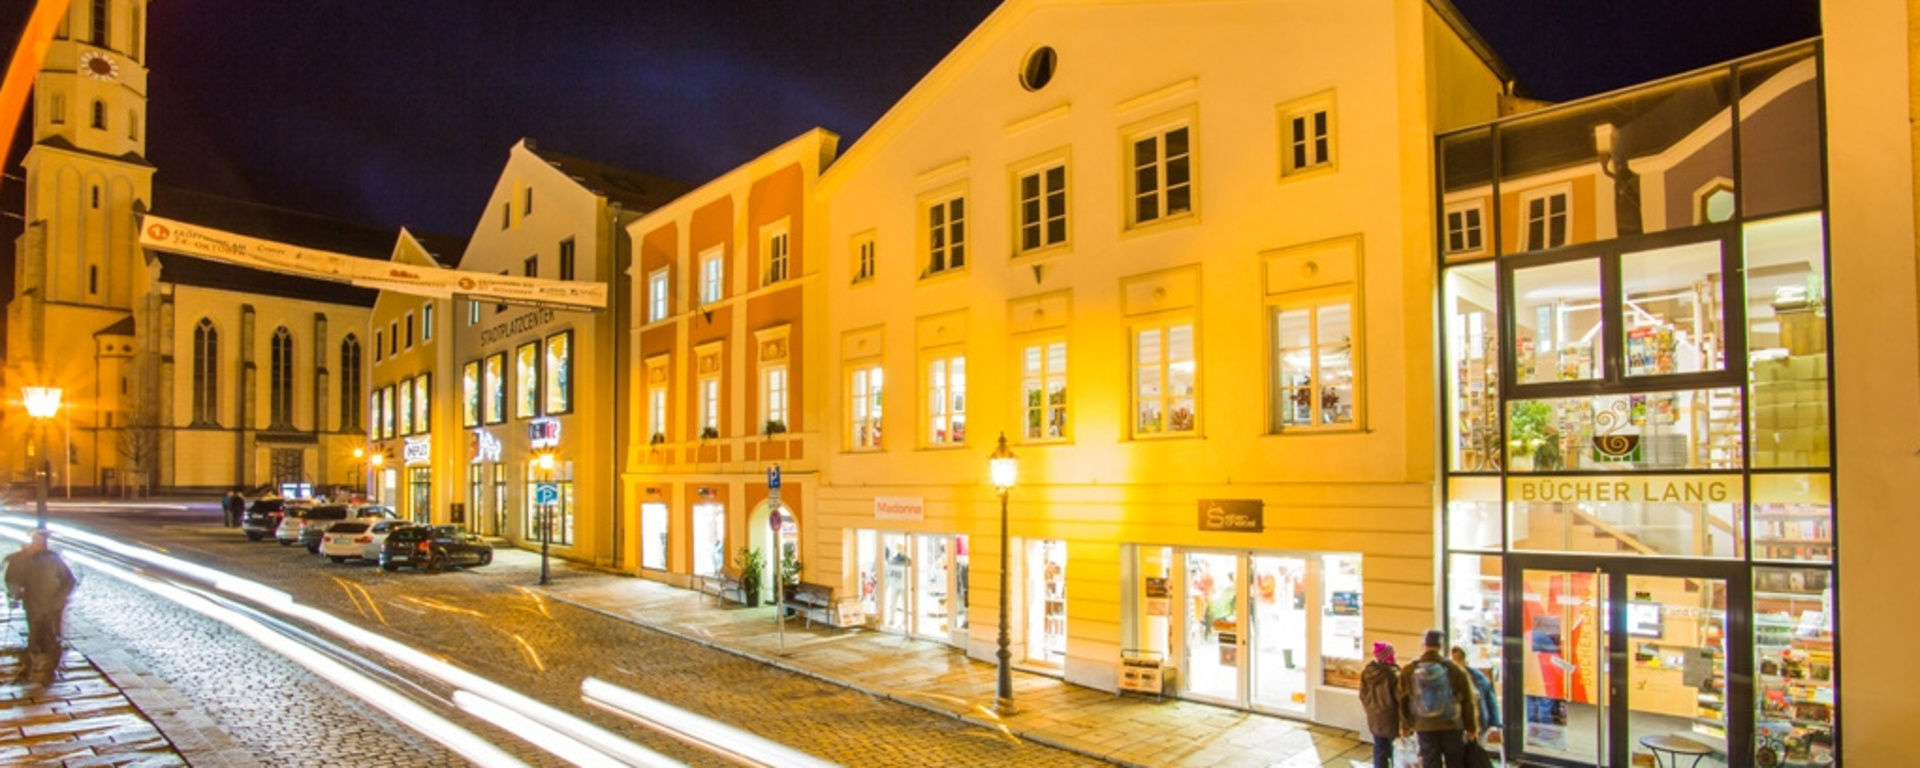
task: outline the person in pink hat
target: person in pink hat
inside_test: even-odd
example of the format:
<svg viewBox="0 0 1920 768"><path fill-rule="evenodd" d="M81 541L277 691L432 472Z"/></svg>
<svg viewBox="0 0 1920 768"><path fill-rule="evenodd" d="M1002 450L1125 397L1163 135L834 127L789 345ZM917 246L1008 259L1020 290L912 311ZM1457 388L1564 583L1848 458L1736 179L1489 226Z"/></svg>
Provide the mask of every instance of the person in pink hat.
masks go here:
<svg viewBox="0 0 1920 768"><path fill-rule="evenodd" d="M1360 675L1360 699L1367 716L1368 728L1372 736L1374 768L1392 768L1394 761L1394 742L1401 732L1398 688L1400 671L1395 662L1395 647L1388 642L1374 642L1372 659Z"/></svg>

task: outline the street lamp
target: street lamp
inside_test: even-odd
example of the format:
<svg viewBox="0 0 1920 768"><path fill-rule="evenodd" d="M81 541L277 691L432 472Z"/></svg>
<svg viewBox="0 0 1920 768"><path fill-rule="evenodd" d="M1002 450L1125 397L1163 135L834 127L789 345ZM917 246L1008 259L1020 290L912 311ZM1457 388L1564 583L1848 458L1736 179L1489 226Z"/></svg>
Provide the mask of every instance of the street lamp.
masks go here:
<svg viewBox="0 0 1920 768"><path fill-rule="evenodd" d="M384 460L384 454L380 452L374 452L369 457L372 470L367 473L368 493L369 501L375 503L380 503L381 500L373 492L376 486L373 475L383 466Z"/></svg>
<svg viewBox="0 0 1920 768"><path fill-rule="evenodd" d="M370 496L370 488L371 486L369 474L366 466L366 452L364 448L356 447L352 449L352 453L357 471L361 472L363 476L363 496Z"/></svg>
<svg viewBox="0 0 1920 768"><path fill-rule="evenodd" d="M1009 611L1009 563L1008 496L1017 479L1017 458L1008 448L1004 432L999 435L997 448L989 457L990 477L1000 499L1000 552L997 656L997 683L995 712L1003 716L1015 714L1010 664Z"/></svg>
<svg viewBox="0 0 1920 768"><path fill-rule="evenodd" d="M46 453L45 422L59 412L62 390L56 387L23 387L22 394L24 404L38 432L38 446L40 462L36 487L36 506L37 528L46 529L47 499L51 465Z"/></svg>
<svg viewBox="0 0 1920 768"><path fill-rule="evenodd" d="M550 581L549 561L552 520L552 504L542 502L539 506L540 512L541 564L539 584L543 586L548 585ZM537 455L536 464L540 471L543 485L551 484L555 460L554 452L550 449L541 451Z"/></svg>

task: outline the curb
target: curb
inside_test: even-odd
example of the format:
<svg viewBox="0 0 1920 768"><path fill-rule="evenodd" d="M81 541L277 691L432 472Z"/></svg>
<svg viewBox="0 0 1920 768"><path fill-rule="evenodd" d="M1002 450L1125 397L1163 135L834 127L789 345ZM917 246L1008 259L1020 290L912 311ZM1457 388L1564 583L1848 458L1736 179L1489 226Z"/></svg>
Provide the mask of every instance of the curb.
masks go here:
<svg viewBox="0 0 1920 768"><path fill-rule="evenodd" d="M646 629L839 687L944 716L982 728L1003 729L1015 736L1041 745L1126 768L1152 768L1146 765L1128 761L1061 742L1033 731L1017 728L1003 721L990 721L934 706L919 700L871 689L856 683L795 665L777 657L771 657L670 628L649 623L549 591L545 595L550 599Z"/></svg>

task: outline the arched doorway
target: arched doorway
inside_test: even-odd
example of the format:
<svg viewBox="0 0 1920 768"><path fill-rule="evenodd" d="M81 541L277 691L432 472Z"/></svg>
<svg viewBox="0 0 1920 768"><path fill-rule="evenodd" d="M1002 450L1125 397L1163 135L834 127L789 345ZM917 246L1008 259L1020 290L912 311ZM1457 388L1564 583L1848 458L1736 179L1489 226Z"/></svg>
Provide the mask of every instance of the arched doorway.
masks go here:
<svg viewBox="0 0 1920 768"><path fill-rule="evenodd" d="M799 525L797 517L791 507L783 503L780 507L783 524L779 536L779 545L775 546L774 533L769 523L771 507L763 500L755 506L749 515L747 537L750 546L761 552L763 561L762 598L768 601L773 600L781 562L787 558L799 559Z"/></svg>

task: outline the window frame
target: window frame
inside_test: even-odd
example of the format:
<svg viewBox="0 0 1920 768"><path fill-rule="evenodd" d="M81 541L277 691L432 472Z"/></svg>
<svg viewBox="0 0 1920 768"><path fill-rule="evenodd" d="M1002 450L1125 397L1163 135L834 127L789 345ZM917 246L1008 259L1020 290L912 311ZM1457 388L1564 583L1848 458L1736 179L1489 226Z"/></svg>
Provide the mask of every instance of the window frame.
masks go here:
<svg viewBox="0 0 1920 768"><path fill-rule="evenodd" d="M504 350L499 350L483 357L482 384L482 422L489 425L504 423L508 419L507 386L507 375L508 353Z"/></svg>
<svg viewBox="0 0 1920 768"><path fill-rule="evenodd" d="M967 270L968 234L967 192L963 185L942 190L922 197L918 206L917 224L923 279L962 273ZM937 210L941 220L936 224L933 218ZM939 234L940 245L935 245L935 233ZM960 211L957 219L952 215L956 208ZM940 265L935 267L936 254ZM957 248L958 262L954 259Z"/></svg>
<svg viewBox="0 0 1920 768"><path fill-rule="evenodd" d="M966 355L963 346L946 346L937 348L923 349L919 357L920 442L922 447L928 449L945 449L965 447L968 422ZM940 374L941 410L937 415L932 407L934 378L932 367L936 364L943 366ZM959 387L955 386L954 362L960 363ZM944 438L936 439L934 423L938 418ZM956 416L961 427L960 436L954 439Z"/></svg>
<svg viewBox="0 0 1920 768"><path fill-rule="evenodd" d="M424 434L431 432L431 382L432 372L422 372L414 378L415 393L414 398L414 425L416 434Z"/></svg>
<svg viewBox="0 0 1920 768"><path fill-rule="evenodd" d="M414 424L414 377L406 377L398 380L395 386L398 399L395 408L398 419L398 436L409 436L415 433Z"/></svg>
<svg viewBox="0 0 1920 768"><path fill-rule="evenodd" d="M464 428L473 428L482 425L484 390L481 359L473 359L463 364L461 369L462 373L463 398L462 405L462 423Z"/></svg>
<svg viewBox="0 0 1920 768"><path fill-rule="evenodd" d="M297 386L294 380L294 370L297 358L297 347L291 330L283 325L275 328L270 336L269 407L269 429L295 429Z"/></svg>
<svg viewBox="0 0 1920 768"><path fill-rule="evenodd" d="M434 328L435 310L435 302L430 301L423 303L421 310L421 341L424 343L432 340Z"/></svg>
<svg viewBox="0 0 1920 768"><path fill-rule="evenodd" d="M850 282L855 285L873 280L877 273L877 235L872 229L867 231L853 236L852 241L853 276Z"/></svg>
<svg viewBox="0 0 1920 768"><path fill-rule="evenodd" d="M1066 334L1059 332L1029 334L1012 345L1013 359L1009 367L1014 379L1012 390L1015 395L1015 420L1019 442L1030 444L1072 443L1074 425L1071 382L1072 360L1071 346ZM1046 399L1049 378L1056 373L1049 365L1049 354L1053 346L1061 347L1062 369L1057 372L1062 384L1063 400L1059 407L1062 414L1063 427L1059 436L1046 436L1048 422L1047 414L1052 409ZM1028 376L1025 364L1027 352L1039 351L1039 368L1037 374L1041 399L1037 405L1029 404L1030 391L1027 387ZM1039 416L1039 436L1029 434L1030 420L1036 410Z"/></svg>
<svg viewBox="0 0 1920 768"><path fill-rule="evenodd" d="M189 426L198 427L218 427L219 383L219 334L217 326L209 318L203 317L196 323L193 338L194 348L192 394L193 416Z"/></svg>
<svg viewBox="0 0 1920 768"><path fill-rule="evenodd" d="M1366 423L1364 360L1364 322L1359 294L1354 284L1348 283L1334 286L1306 289L1276 295L1267 302L1268 402L1268 435L1314 433L1364 431ZM1324 423L1322 419L1322 395L1326 382L1320 372L1322 342L1319 330L1319 309L1337 305L1346 305L1350 332L1348 349L1353 411L1352 421ZM1310 379L1309 391L1313 393L1310 403L1308 424L1288 425L1282 423L1279 402L1283 389L1293 389L1281 381L1282 366L1278 319L1283 312L1305 310L1309 319Z"/></svg>
<svg viewBox="0 0 1920 768"><path fill-rule="evenodd" d="M671 268L664 266L648 274L647 284L648 288L648 314L647 323L663 321L671 317Z"/></svg>
<svg viewBox="0 0 1920 768"><path fill-rule="evenodd" d="M791 385L790 370L785 361L761 365L758 378L760 414L762 423L760 431L764 431L767 423L778 421L784 429L791 429Z"/></svg>
<svg viewBox="0 0 1920 768"><path fill-rule="evenodd" d="M1280 141L1280 176L1285 180L1337 170L1338 162L1337 122L1333 95L1329 92L1283 105L1278 110ZM1296 128L1296 121L1310 120L1317 115L1325 115L1324 126L1308 126L1308 133L1303 136ZM1296 161L1296 145L1303 145L1308 155L1304 163ZM1321 145L1316 153L1313 143Z"/></svg>
<svg viewBox="0 0 1920 768"><path fill-rule="evenodd" d="M564 238L559 244L558 267L558 279L568 281L575 280L577 275L577 246L573 237ZM531 193L529 189L529 200Z"/></svg>
<svg viewBox="0 0 1920 768"><path fill-rule="evenodd" d="M847 377L848 415L846 448L848 452L877 452L885 450L884 432L886 379L884 366L879 358L871 358L850 363ZM872 375L879 374L878 403L861 402L875 397ZM862 439L861 426L870 427L871 440ZM879 405L877 416L870 405Z"/></svg>
<svg viewBox="0 0 1920 768"><path fill-rule="evenodd" d="M768 286L791 278L791 262L792 254L789 219L784 218L761 227L760 235L761 255L765 265L762 286Z"/></svg>
<svg viewBox="0 0 1920 768"><path fill-rule="evenodd" d="M700 253L697 258L699 266L699 306L706 306L723 301L726 297L726 271L724 246L716 246Z"/></svg>
<svg viewBox="0 0 1920 768"><path fill-rule="evenodd" d="M699 397L699 418L701 439L717 439L726 435L722 430L722 420L720 411L723 407L720 374L717 372L700 376L696 382L696 390ZM710 429L714 432L714 438L708 438L703 435Z"/></svg>
<svg viewBox="0 0 1920 768"><path fill-rule="evenodd" d="M540 403L543 414L549 416L565 415L574 412L574 333L572 328L546 335L540 342L539 361L542 387ZM555 369L552 363L552 348L555 341L564 338L565 355L563 384L555 385ZM554 396L557 391L560 395L561 403L555 408Z"/></svg>
<svg viewBox="0 0 1920 768"><path fill-rule="evenodd" d="M1193 438L1203 436L1204 396L1201 362L1202 347L1198 318L1193 314L1183 312L1163 316L1141 318L1129 324L1126 330L1129 367L1128 390L1128 438L1134 440L1155 440ZM1171 430L1171 404L1175 398L1170 391L1171 372L1174 361L1171 356L1171 330L1180 327L1188 327L1191 339L1191 360L1193 364L1193 403L1192 426L1187 430ZM1161 354L1159 383L1162 427L1153 431L1142 431L1139 421L1141 400L1139 390L1141 364L1139 352L1141 332L1152 330L1160 333Z"/></svg>
<svg viewBox="0 0 1920 768"><path fill-rule="evenodd" d="M341 341L341 412L339 431L356 431L360 430L364 366L360 343L356 334L348 333Z"/></svg>
<svg viewBox="0 0 1920 768"><path fill-rule="evenodd" d="M1032 256L1053 252L1071 250L1073 237L1072 192L1073 177L1069 151L1064 149L1026 160L1009 171L1012 232L1012 251L1017 257ZM1050 240L1048 226L1055 217L1048 215L1047 202L1057 195L1047 187L1047 174L1057 169L1060 173L1060 187L1057 193L1062 208L1058 217L1062 233L1058 240ZM1027 199L1023 187L1027 178L1037 178L1035 203L1039 218L1032 222L1026 218ZM1036 228L1038 244L1028 248L1025 241L1026 229Z"/></svg>
<svg viewBox="0 0 1920 768"><path fill-rule="evenodd" d="M1490 249L1488 233L1490 220L1487 214L1487 199L1480 197L1468 199L1447 203L1443 207L1441 218L1441 251L1444 259L1462 259L1486 255ZM1452 243L1455 231L1453 219L1456 214L1461 217L1461 248L1455 249ZM1467 226L1466 220L1469 214L1478 219L1471 227ZM1470 231L1475 239L1473 244L1467 244L1467 235Z"/></svg>
<svg viewBox="0 0 1920 768"><path fill-rule="evenodd" d="M1122 178L1122 220L1129 231L1197 219L1201 205L1199 171L1198 123L1196 107L1186 108L1135 124L1122 133L1120 162ZM1167 203L1167 168L1174 159L1165 153L1166 136L1181 129L1186 131L1186 150L1184 154L1188 200L1186 210L1171 212ZM1155 140L1156 158L1152 166L1156 168L1156 215L1143 220L1139 215L1138 204L1142 196L1138 188L1138 172L1145 167L1137 162L1137 144L1148 139Z"/></svg>
<svg viewBox="0 0 1920 768"><path fill-rule="evenodd" d="M1575 222L1571 182L1557 182L1520 191L1517 195L1515 212L1518 226L1517 236L1519 247L1514 254L1563 248L1574 244L1573 231ZM1550 201L1558 197L1563 203L1562 239L1559 243L1545 244L1535 242L1533 231L1534 220L1529 209L1532 203L1538 201L1544 204L1541 237L1551 241L1553 215Z"/></svg>
<svg viewBox="0 0 1920 768"><path fill-rule="evenodd" d="M542 343L537 339L515 345L510 360L513 366L512 419L522 420L540 417L543 403L542 392Z"/></svg>

